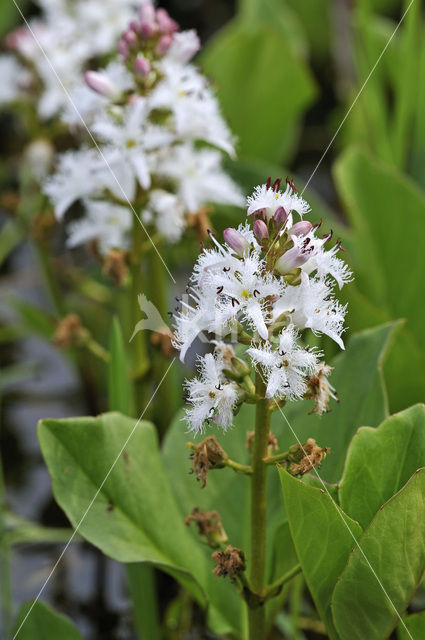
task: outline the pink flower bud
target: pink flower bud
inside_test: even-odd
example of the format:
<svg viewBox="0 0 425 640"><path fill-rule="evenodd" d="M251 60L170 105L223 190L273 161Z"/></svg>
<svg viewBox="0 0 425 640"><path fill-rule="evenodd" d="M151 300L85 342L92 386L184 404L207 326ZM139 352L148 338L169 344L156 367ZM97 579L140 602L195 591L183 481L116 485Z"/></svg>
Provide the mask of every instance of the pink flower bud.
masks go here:
<svg viewBox="0 0 425 640"><path fill-rule="evenodd" d="M240 232L233 228L228 228L223 231L223 236L226 243L235 253L242 257L245 252L250 249L250 244Z"/></svg>
<svg viewBox="0 0 425 640"><path fill-rule="evenodd" d="M165 34L172 34L179 30L179 25L173 20L171 18L166 10L160 7L156 12L156 19L157 23L160 33Z"/></svg>
<svg viewBox="0 0 425 640"><path fill-rule="evenodd" d="M167 52L169 48L172 43L172 36L170 35L163 35L159 40L156 47L156 53L159 55L163 55Z"/></svg>
<svg viewBox="0 0 425 640"><path fill-rule="evenodd" d="M127 43L129 47L132 47L136 45L138 40L137 35L132 29L127 29L123 34L122 39Z"/></svg>
<svg viewBox="0 0 425 640"><path fill-rule="evenodd" d="M117 100L121 98L122 94L120 89L105 75L101 73L94 71L87 71L84 75L85 82L91 89L100 94L112 100Z"/></svg>
<svg viewBox="0 0 425 640"><path fill-rule="evenodd" d="M121 39L118 44L118 50L120 54L125 58L123 59L127 59L129 52L127 44L123 39Z"/></svg>
<svg viewBox="0 0 425 640"><path fill-rule="evenodd" d="M140 24L136 20L132 20L129 25L129 28L135 32L136 34L139 33L140 28Z"/></svg>
<svg viewBox="0 0 425 640"><path fill-rule="evenodd" d="M275 264L275 268L279 273L283 275L301 266L307 262L309 258L309 256L301 251L299 247L293 247L287 251L279 258Z"/></svg>
<svg viewBox="0 0 425 640"><path fill-rule="evenodd" d="M303 236L308 234L312 228L312 224L308 221L303 220L296 223L289 229L289 233L290 235Z"/></svg>
<svg viewBox="0 0 425 640"><path fill-rule="evenodd" d="M263 220L259 219L258 219L254 221L253 226L253 232L257 239L261 240L268 239L269 236L267 227Z"/></svg>
<svg viewBox="0 0 425 640"><path fill-rule="evenodd" d="M139 9L138 13L139 13L140 24L139 29L140 34L146 37L150 37L157 29L155 17L155 10L153 4L150 2L144 2Z"/></svg>
<svg viewBox="0 0 425 640"><path fill-rule="evenodd" d="M151 70L151 65L149 61L141 54L139 54L136 58L135 62L134 63L134 69L136 73L140 76L145 77L148 75Z"/></svg>
<svg viewBox="0 0 425 640"><path fill-rule="evenodd" d="M276 210L273 217L275 221L279 224L285 224L289 216L284 207L280 206L276 209Z"/></svg>

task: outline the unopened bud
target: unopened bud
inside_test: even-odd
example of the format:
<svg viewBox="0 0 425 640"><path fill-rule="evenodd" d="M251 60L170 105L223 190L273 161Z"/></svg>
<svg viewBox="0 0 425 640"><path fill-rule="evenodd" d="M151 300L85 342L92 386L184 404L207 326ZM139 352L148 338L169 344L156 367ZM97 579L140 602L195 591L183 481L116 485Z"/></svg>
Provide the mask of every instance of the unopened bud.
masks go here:
<svg viewBox="0 0 425 640"><path fill-rule="evenodd" d="M123 40L127 43L129 47L132 47L136 45L138 41L137 34L131 29L127 29L123 34L122 36Z"/></svg>
<svg viewBox="0 0 425 640"><path fill-rule="evenodd" d="M275 266L275 270L280 274L284 275L290 272L295 269L300 267L308 261L309 256L304 253L297 247L293 247L287 251L276 261Z"/></svg>
<svg viewBox="0 0 425 640"><path fill-rule="evenodd" d="M284 207L280 206L276 209L276 210L273 217L275 221L279 224L285 224L289 216Z"/></svg>
<svg viewBox="0 0 425 640"><path fill-rule="evenodd" d="M253 230L254 234L258 240L264 240L269 238L268 230L266 225L263 220L259 219L258 219L254 221L253 226Z"/></svg>
<svg viewBox="0 0 425 640"><path fill-rule="evenodd" d="M121 39L118 44L118 52L125 58L123 59L127 59L129 52L128 46L124 39Z"/></svg>
<svg viewBox="0 0 425 640"><path fill-rule="evenodd" d="M120 99L122 95L121 91L118 86L114 83L105 75L101 73L94 71L87 71L84 75L85 82L91 89L100 94L112 100L116 100Z"/></svg>
<svg viewBox="0 0 425 640"><path fill-rule="evenodd" d="M139 31L142 35L146 37L150 37L156 30L155 9L151 2L144 2L141 6L138 11L140 20Z"/></svg>
<svg viewBox="0 0 425 640"><path fill-rule="evenodd" d="M135 62L134 63L134 69L136 73L140 76L145 77L148 75L151 70L151 65L149 61L141 54L139 54L136 58Z"/></svg>
<svg viewBox="0 0 425 640"><path fill-rule="evenodd" d="M160 7L156 12L156 19L157 23L160 33L165 34L172 34L179 30L179 25L171 18L166 10Z"/></svg>
<svg viewBox="0 0 425 640"><path fill-rule="evenodd" d="M173 39L171 35L166 34L161 37L158 42L155 50L158 55L163 55L167 52L171 45Z"/></svg>
<svg viewBox="0 0 425 640"><path fill-rule="evenodd" d="M302 236L306 235L310 232L313 227L313 226L309 221L303 220L294 224L289 230L289 234L291 235Z"/></svg>
<svg viewBox="0 0 425 640"><path fill-rule="evenodd" d="M245 238L240 232L233 228L228 228L223 231L223 236L226 243L236 254L242 257L245 252L249 250L250 246L249 242Z"/></svg>

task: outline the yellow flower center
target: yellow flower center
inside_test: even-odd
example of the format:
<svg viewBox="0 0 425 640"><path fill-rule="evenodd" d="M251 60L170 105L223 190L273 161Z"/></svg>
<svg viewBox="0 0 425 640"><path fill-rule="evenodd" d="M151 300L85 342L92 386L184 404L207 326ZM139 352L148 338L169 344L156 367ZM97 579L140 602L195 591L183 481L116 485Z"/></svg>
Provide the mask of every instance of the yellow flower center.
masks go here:
<svg viewBox="0 0 425 640"><path fill-rule="evenodd" d="M245 289L241 292L241 296L244 298L249 298L253 295L247 290Z"/></svg>
<svg viewBox="0 0 425 640"><path fill-rule="evenodd" d="M128 141L127 139L126 146L128 148L132 148L136 146L136 141L133 139L129 139Z"/></svg>

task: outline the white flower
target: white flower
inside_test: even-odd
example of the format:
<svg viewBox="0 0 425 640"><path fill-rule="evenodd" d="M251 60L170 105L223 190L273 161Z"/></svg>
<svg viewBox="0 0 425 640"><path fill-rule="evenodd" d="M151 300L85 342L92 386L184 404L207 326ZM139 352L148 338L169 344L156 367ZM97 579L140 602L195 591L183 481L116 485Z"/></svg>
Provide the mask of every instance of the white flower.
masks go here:
<svg viewBox="0 0 425 640"><path fill-rule="evenodd" d="M149 109L146 99L139 98L123 109L120 117L106 114L95 121L92 128L95 134L105 143L110 145L102 151L114 171L119 168L120 178L126 185L124 191L130 200L134 199L136 192L136 178L143 189L149 189L151 182L150 170L148 162L147 152L170 143L174 137L168 131L161 127L153 125L147 119ZM111 183L111 188L119 197L123 197L121 190Z"/></svg>
<svg viewBox="0 0 425 640"><path fill-rule="evenodd" d="M299 329L309 328L316 334L324 333L334 340L344 350L344 344L340 336L344 330L343 324L347 306L342 305L332 297L332 289L328 281L317 278L310 278L306 273L302 271L300 284L296 286L287 286L282 296L275 304L273 310L273 319L277 320L281 314L285 313L294 325Z"/></svg>
<svg viewBox="0 0 425 640"><path fill-rule="evenodd" d="M131 228L132 222L132 212L126 207L120 206L107 201L84 200L85 216L81 219L70 224L68 228L68 233L67 246L71 248L91 241L96 240L101 254L104 255L110 250L115 248L124 249L128 247L128 234Z"/></svg>
<svg viewBox="0 0 425 640"><path fill-rule="evenodd" d="M188 212L194 213L207 203L216 203L242 206L243 202L242 194L237 186L221 168L221 153L212 149L196 150L192 144L188 143L165 150L158 154L156 174L170 179L176 184L176 190Z"/></svg>
<svg viewBox="0 0 425 640"><path fill-rule="evenodd" d="M150 100L152 108L163 108L171 110L174 116L176 133L178 137L187 140L202 139L232 155L234 151L232 136L221 115L217 101L207 84L206 78L201 75L196 68L191 65L183 66L166 60L162 62L160 69L163 77L152 93Z"/></svg>
<svg viewBox="0 0 425 640"><path fill-rule="evenodd" d="M71 101L67 101L62 114L62 120L70 125L82 126L81 117L86 125L91 125L97 115L103 112L110 102L109 98L93 90L81 79L73 88L71 92ZM134 81L131 75L123 64L117 61L113 61L103 69L99 69L99 74L105 76L106 80L116 87L117 91L126 92L130 91L134 89Z"/></svg>
<svg viewBox="0 0 425 640"><path fill-rule="evenodd" d="M222 372L222 363L210 353L198 359L198 365L201 375L190 380L185 383L188 394L188 401L191 406L186 412L186 419L190 431L198 432L203 430L207 421L212 420L225 430L233 424L233 412L236 406L240 393L235 383L227 381Z"/></svg>
<svg viewBox="0 0 425 640"><path fill-rule="evenodd" d="M287 327L279 334L279 347L275 346L268 342L259 347L254 346L246 351L256 364L260 365L265 374L267 384L266 397L270 398L275 397L279 398L284 397L291 399L302 398L307 389L306 378L317 369L317 355L311 351L304 349L297 344L298 332L292 324Z"/></svg>
<svg viewBox="0 0 425 640"><path fill-rule="evenodd" d="M256 187L253 194L247 198L248 207L247 214L251 215L259 211L264 211L268 220L272 217L281 206L289 216L287 223L288 227L292 226L292 217L291 212L295 210L301 217L310 211L310 207L306 201L296 194L290 182L283 193L278 189L279 181L272 186L268 183Z"/></svg>
<svg viewBox="0 0 425 640"><path fill-rule="evenodd" d="M58 157L58 167L55 174L46 180L44 187L44 191L49 197L54 205L56 217L61 219L69 207L77 200L83 197L97 195L101 192L107 178L105 174L107 167L96 149L83 148L77 151L68 151Z"/></svg>
<svg viewBox="0 0 425 640"><path fill-rule="evenodd" d="M180 351L180 360L183 362L189 348L199 334L204 331L208 331L210 324L214 322L215 309L207 300L202 293L192 288L188 288L187 293L181 300L181 310L174 314L174 337L173 346Z"/></svg>
<svg viewBox="0 0 425 640"><path fill-rule="evenodd" d="M175 242L179 240L182 235L185 225L184 208L180 200L176 195L160 189L155 189L150 192L150 196L148 204L146 208L142 213L142 217L144 221L153 223L161 234L170 242Z"/></svg>
<svg viewBox="0 0 425 640"><path fill-rule="evenodd" d="M0 89L0 105L4 104L8 104L22 98L23 91L29 84L31 79L31 75L17 60L13 55L4 54L6 55L0 55L0 76L1 80Z"/></svg>
<svg viewBox="0 0 425 640"><path fill-rule="evenodd" d="M200 48L200 41L196 31L192 29L190 30L174 33L171 45L167 51L166 58L179 63L184 64L190 60Z"/></svg>

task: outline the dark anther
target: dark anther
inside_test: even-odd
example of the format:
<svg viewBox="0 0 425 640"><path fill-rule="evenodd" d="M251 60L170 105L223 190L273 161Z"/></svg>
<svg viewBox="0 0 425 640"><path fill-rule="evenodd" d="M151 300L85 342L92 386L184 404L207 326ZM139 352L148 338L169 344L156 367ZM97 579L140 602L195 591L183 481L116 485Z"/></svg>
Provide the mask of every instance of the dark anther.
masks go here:
<svg viewBox="0 0 425 640"><path fill-rule="evenodd" d="M224 287L225 286L219 286L218 288L217 286L216 293L219 294L223 291Z"/></svg>
<svg viewBox="0 0 425 640"><path fill-rule="evenodd" d="M223 272L227 272L226 273L230 271L230 267L223 267Z"/></svg>
<svg viewBox="0 0 425 640"><path fill-rule="evenodd" d="M281 178L277 178L279 179L276 179L272 187L272 190L276 192L279 190L281 181Z"/></svg>
<svg viewBox="0 0 425 640"><path fill-rule="evenodd" d="M286 183L290 186L292 190L297 191L299 191L298 190L295 185L293 181L287 177L286 178Z"/></svg>
<svg viewBox="0 0 425 640"><path fill-rule="evenodd" d="M253 292L253 296L256 297L258 296L256 295L260 295L260 291L256 289Z"/></svg>
<svg viewBox="0 0 425 640"><path fill-rule="evenodd" d="M173 315L174 315L172 311L168 311L167 314L168 315L171 317L173 317Z"/></svg>
<svg viewBox="0 0 425 640"><path fill-rule="evenodd" d="M281 363L275 366L279 369L281 369L283 367L283 363Z"/></svg>
<svg viewBox="0 0 425 640"><path fill-rule="evenodd" d="M290 384L289 383L285 383L283 386L285 387L283 388L289 388L290 386Z"/></svg>
<svg viewBox="0 0 425 640"><path fill-rule="evenodd" d="M235 298L233 297L231 298L232 306L233 307L236 305L234 304L240 305L239 301Z"/></svg>
<svg viewBox="0 0 425 640"><path fill-rule="evenodd" d="M324 240L325 238L325 242L326 242L330 241L333 235L333 231L332 228L329 234L325 234L323 237Z"/></svg>
<svg viewBox="0 0 425 640"><path fill-rule="evenodd" d="M271 180L271 176L269 176L266 184L266 189L269 189L270 188Z"/></svg>
<svg viewBox="0 0 425 640"><path fill-rule="evenodd" d="M174 309L175 312L178 312L179 311L179 307L177 305Z"/></svg>
<svg viewBox="0 0 425 640"><path fill-rule="evenodd" d="M211 229L207 229L207 232L210 237L213 237L214 235Z"/></svg>
<svg viewBox="0 0 425 640"><path fill-rule="evenodd" d="M279 351L279 356L283 357L286 353L287 352L281 351Z"/></svg>
<svg viewBox="0 0 425 640"><path fill-rule="evenodd" d="M200 245L200 249L201 253L205 251L205 248L203 243L201 240Z"/></svg>
<svg viewBox="0 0 425 640"><path fill-rule="evenodd" d="M315 229L319 228L322 224L322 219L320 219L320 221L314 225L313 224L313 229Z"/></svg>
<svg viewBox="0 0 425 640"><path fill-rule="evenodd" d="M220 382L217 386L216 384L215 387L217 390L222 390L222 387Z"/></svg>

